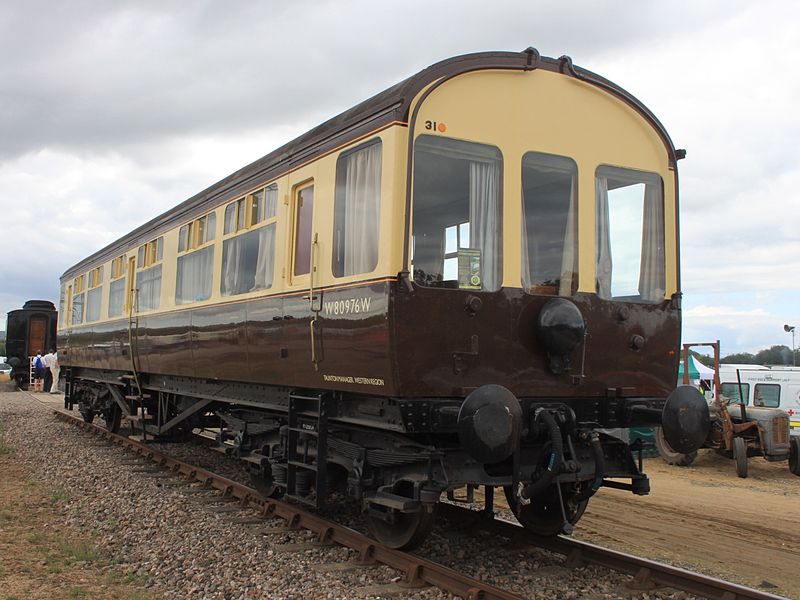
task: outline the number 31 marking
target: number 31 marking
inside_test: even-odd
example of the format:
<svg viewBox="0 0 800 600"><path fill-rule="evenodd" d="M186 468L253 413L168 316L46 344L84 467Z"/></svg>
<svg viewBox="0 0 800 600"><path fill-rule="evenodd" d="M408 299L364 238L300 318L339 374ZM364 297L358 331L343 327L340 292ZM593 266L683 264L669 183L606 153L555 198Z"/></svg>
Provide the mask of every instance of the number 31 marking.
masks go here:
<svg viewBox="0 0 800 600"><path fill-rule="evenodd" d="M446 125L442 122L429 121L425 121L425 129L435 131L442 133L446 132Z"/></svg>

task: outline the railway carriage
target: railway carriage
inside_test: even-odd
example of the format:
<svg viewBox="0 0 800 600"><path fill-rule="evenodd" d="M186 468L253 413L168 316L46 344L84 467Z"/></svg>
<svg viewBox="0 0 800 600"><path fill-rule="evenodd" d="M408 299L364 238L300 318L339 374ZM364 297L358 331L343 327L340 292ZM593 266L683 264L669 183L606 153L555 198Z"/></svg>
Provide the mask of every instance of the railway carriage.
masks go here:
<svg viewBox="0 0 800 600"><path fill-rule="evenodd" d="M378 539L394 547L413 547L426 538L442 494L464 485L485 486L488 509L496 488L502 488L520 523L539 535L570 531L589 499L603 484L646 495L649 481L626 444L603 430L647 423L662 424L674 447L690 449L704 440L708 409L698 394L674 386L679 357L680 313L676 151L660 122L629 93L593 73L530 50L465 55L437 63L334 118L217 183L68 269L61 278L60 359L67 372L66 404L116 430L123 418L144 439L180 438L199 426L215 428L220 448L245 460L260 491L322 506L332 490L341 490L360 501Z"/></svg>

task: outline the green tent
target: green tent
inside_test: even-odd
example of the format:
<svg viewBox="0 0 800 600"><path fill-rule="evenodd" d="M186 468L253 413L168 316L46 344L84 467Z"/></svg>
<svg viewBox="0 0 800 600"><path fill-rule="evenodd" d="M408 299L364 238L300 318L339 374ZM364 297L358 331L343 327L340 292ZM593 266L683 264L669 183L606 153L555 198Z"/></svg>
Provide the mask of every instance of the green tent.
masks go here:
<svg viewBox="0 0 800 600"><path fill-rule="evenodd" d="M699 379L699 372L695 366L693 361L693 357L690 357L689 364L689 376L690 380L695 380ZM679 366L678 377L679 381L682 381L684 376L684 364L682 360Z"/></svg>
<svg viewBox="0 0 800 600"><path fill-rule="evenodd" d="M708 379L712 379L714 372L713 370L698 362L693 356L689 356L689 380ZM682 382L684 373L684 364L682 358L679 365L678 378L679 383Z"/></svg>

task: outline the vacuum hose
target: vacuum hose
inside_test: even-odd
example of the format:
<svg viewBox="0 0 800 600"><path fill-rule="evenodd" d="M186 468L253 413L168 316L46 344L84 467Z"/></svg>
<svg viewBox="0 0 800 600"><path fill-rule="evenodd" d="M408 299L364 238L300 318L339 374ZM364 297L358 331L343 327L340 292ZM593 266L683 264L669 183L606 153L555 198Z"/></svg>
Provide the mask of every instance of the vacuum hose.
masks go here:
<svg viewBox="0 0 800 600"><path fill-rule="evenodd" d="M597 490L602 486L605 470L605 464L603 448L597 432L590 432L589 439L594 455L595 463L595 477L590 487L583 491L575 497L575 502L580 502L586 500L596 493Z"/></svg>
<svg viewBox="0 0 800 600"><path fill-rule="evenodd" d="M522 489L521 494L522 498L529 499L535 497L543 491L549 486L560 469L563 457L563 442L561 436L561 431L552 414L545 410L541 410L536 416L536 421L542 420L546 426L549 433L551 444L550 455L548 459L546 468L542 474L537 480L526 486Z"/></svg>

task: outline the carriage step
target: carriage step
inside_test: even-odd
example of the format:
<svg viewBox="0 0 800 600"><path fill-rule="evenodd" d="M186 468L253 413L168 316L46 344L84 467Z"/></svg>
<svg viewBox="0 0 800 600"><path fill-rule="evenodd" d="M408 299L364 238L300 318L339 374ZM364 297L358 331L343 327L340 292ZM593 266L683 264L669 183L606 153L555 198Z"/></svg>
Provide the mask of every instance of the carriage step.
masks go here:
<svg viewBox="0 0 800 600"><path fill-rule="evenodd" d="M365 501L369 503L378 505L404 512L413 511L419 507L419 502L409 498L385 492L377 492L376 494L365 497Z"/></svg>

